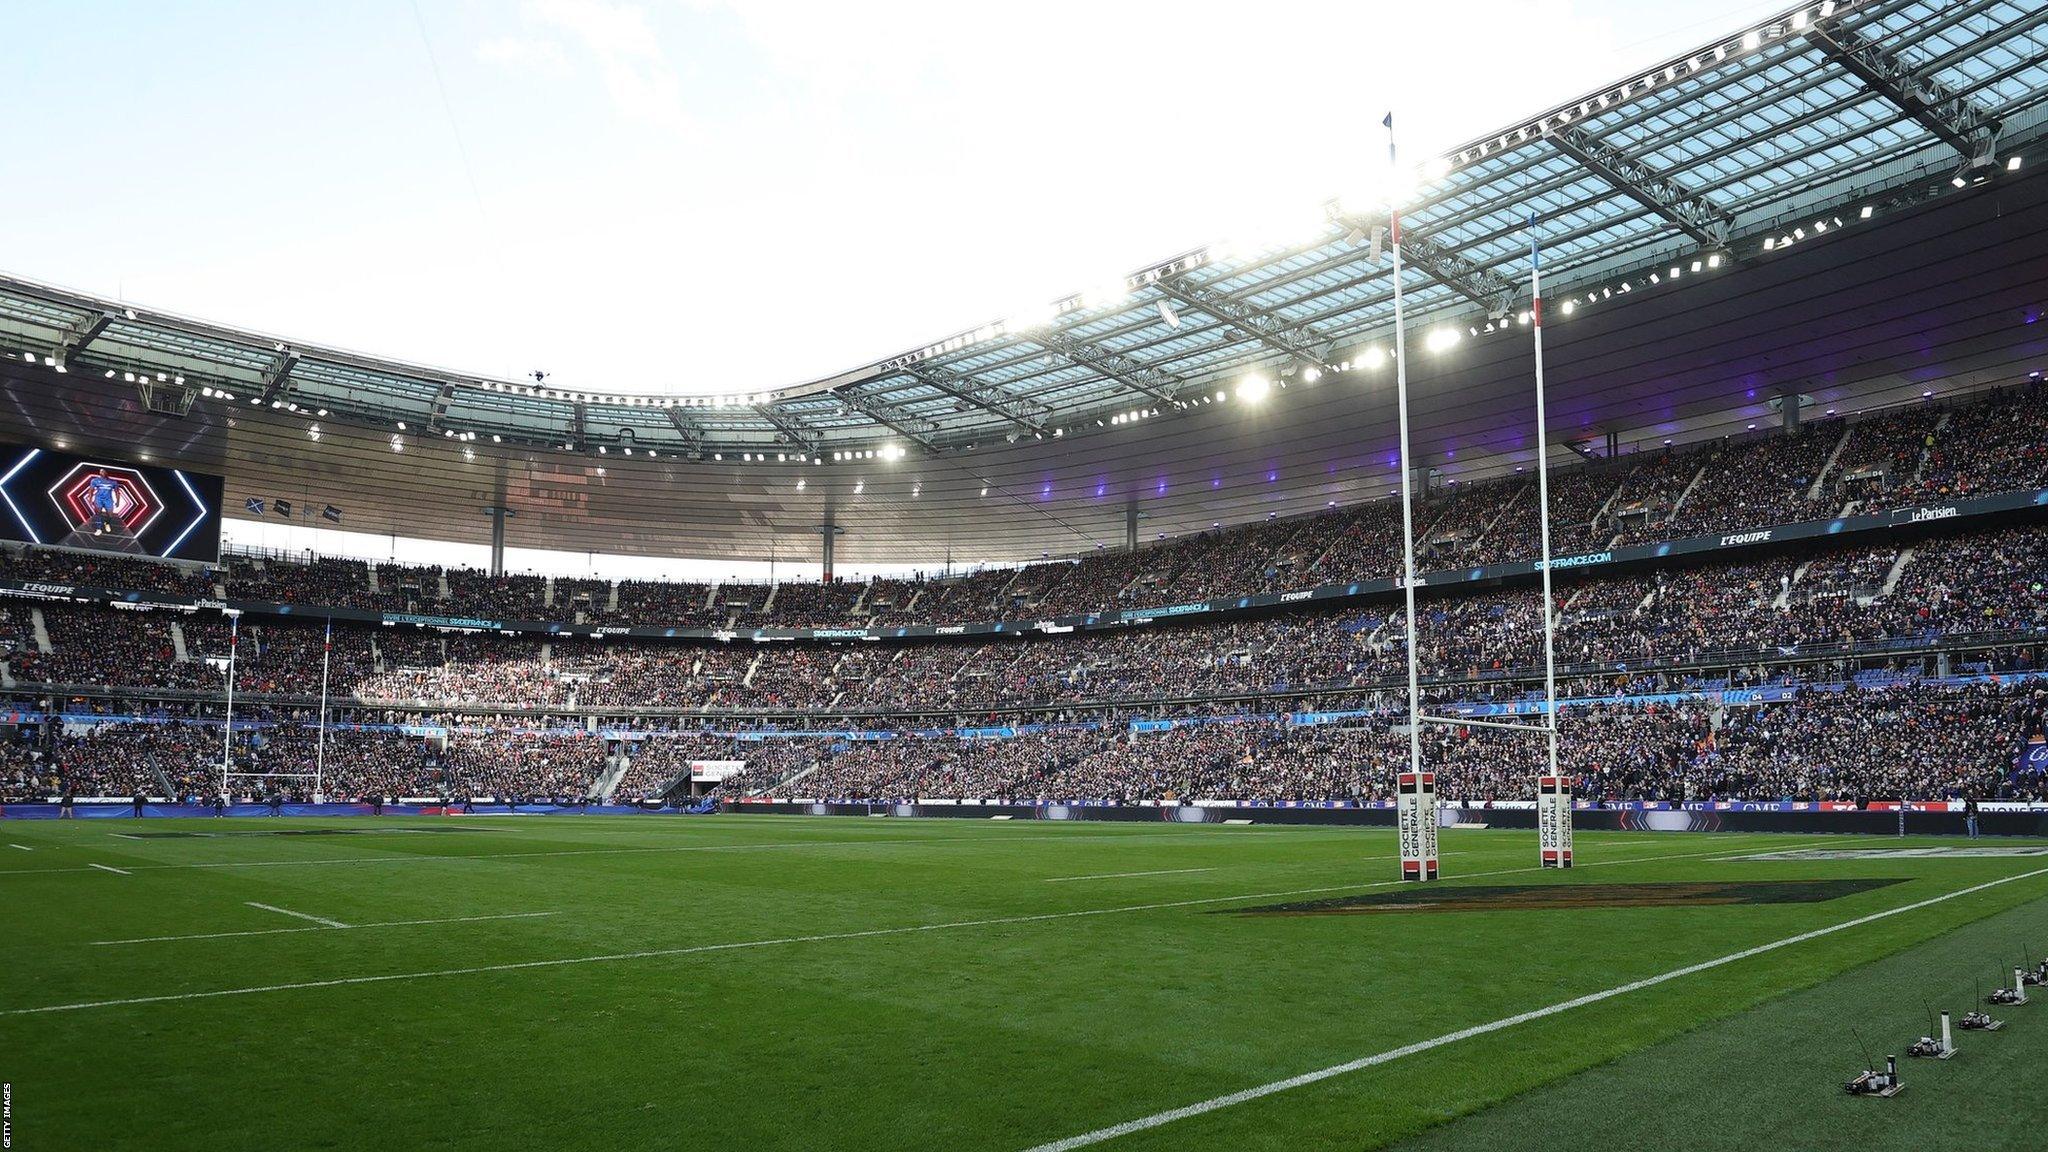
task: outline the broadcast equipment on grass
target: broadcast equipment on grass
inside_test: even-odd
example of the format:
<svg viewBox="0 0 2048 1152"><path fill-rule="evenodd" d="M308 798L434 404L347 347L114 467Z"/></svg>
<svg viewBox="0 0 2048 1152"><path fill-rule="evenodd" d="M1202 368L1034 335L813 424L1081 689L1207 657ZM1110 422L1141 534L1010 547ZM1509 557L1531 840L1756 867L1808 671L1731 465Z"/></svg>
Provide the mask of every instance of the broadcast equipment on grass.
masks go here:
<svg viewBox="0 0 2048 1152"><path fill-rule="evenodd" d="M2048 984L2048 958L2025 970L2025 984L2036 986ZM2023 949L2022 964L2026 964L2025 957L2031 953L2031 949Z"/></svg>
<svg viewBox="0 0 2048 1152"><path fill-rule="evenodd" d="M1863 1044L1859 1035L1852 1031L1852 1035L1856 1035L1859 1047L1864 1049L1866 1069L1842 1086L1850 1095L1888 1098L1900 1094L1905 1088L1899 1076L1895 1055L1888 1055L1883 1068L1879 1070L1870 1059L1868 1049Z"/></svg>
<svg viewBox="0 0 2048 1152"><path fill-rule="evenodd" d="M1939 1029L1934 1028L1935 1016L1930 1005L1930 1033L1915 1040L1908 1048L1908 1055L1914 1057L1946 1060L1956 1054L1952 1038L1950 1015L1947 1011L1939 1012Z"/></svg>
<svg viewBox="0 0 2048 1152"><path fill-rule="evenodd" d="M1980 1010L1972 1010L1965 1013L1957 1022L1957 1027L1966 1031L1993 1031L2002 1028L2004 1022L1993 1018Z"/></svg>
<svg viewBox="0 0 2048 1152"><path fill-rule="evenodd" d="M1992 1005L2023 1005L2028 1002L2023 978L2023 970L2016 967L2013 971L2014 981L2012 988L1998 987L1984 998L1984 1003Z"/></svg>

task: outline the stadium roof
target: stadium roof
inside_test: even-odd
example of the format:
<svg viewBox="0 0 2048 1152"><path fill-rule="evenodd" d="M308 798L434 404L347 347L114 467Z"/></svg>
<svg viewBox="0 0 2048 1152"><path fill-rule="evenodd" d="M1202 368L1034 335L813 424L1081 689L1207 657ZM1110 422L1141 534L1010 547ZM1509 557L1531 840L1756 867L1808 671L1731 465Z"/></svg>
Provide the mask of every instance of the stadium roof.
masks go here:
<svg viewBox="0 0 2048 1152"><path fill-rule="evenodd" d="M1053 302L1040 316L1010 318L820 381L715 397L575 394L539 381L490 380L225 327L0 277L0 351L88 376L145 381L153 410L219 412L228 425L314 419L373 448L394 434L415 445L454 439L483 453L525 451L525 468L588 475L599 454L723 465L723 472L686 468L698 488L745 485L734 464L910 458L930 466L926 495L1036 490L1035 469L1066 489L1110 460L1275 452L1274 444L1218 445L1209 410L1241 407L1240 391L1312 384L1319 375L1384 379L1392 332L1392 267L1382 231L1387 214L1367 197L1331 202L1291 246L1199 249L1132 273L1119 285ZM1524 322L1530 216L1543 236L1545 285L1561 341L1617 293L1638 301L1675 271L1690 284L1777 261L1833 216L1876 205L1885 213L1994 176L2039 140L2048 102L2047 8L2008 0L1944 3L1867 0L1802 6L1465 145L1426 164L1401 213L1411 376L1430 376L1426 350L1468 337L1467 368L1486 361L1506 381L1527 349L1481 352L1483 334ZM1638 423L1591 402L1552 408L1558 419L1694 438L1731 418L1701 396L1677 404L1631 399ZM1103 543L1093 527L1057 545L1030 531L968 550L978 559L1018 558ZM1438 439L1494 449L1494 471L1506 471L1513 437L1473 415ZM1174 529L1254 516L1270 502L1194 509ZM1303 488L1304 508L1386 490L1378 473L1334 493ZM1474 374L1439 386L1467 389L1467 404L1494 404L1506 385ZM264 479L293 470L278 439L262 455ZM856 480L830 481L828 465L809 488L860 496ZM937 510L930 502L888 534L909 537ZM1378 451L1379 432L1352 426L1360 459ZM782 509L783 530L820 513ZM762 555L721 540L709 553ZM594 537L559 546L606 548Z"/></svg>

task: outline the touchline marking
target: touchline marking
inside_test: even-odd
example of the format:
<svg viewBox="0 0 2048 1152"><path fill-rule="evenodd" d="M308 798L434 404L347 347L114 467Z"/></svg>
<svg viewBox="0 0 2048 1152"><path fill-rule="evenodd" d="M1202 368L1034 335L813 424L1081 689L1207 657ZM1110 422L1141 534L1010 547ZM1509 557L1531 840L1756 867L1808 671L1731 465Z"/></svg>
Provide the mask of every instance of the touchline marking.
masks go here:
<svg viewBox="0 0 2048 1152"><path fill-rule="evenodd" d="M1055 878L1047 878L1044 882L1052 883L1121 878L1198 873L1212 871L1213 867L1190 868L1090 875Z"/></svg>
<svg viewBox="0 0 2048 1152"><path fill-rule="evenodd" d="M339 930L354 931L367 929L476 922L545 917L558 914L555 910L445 918L406 920L325 927L283 928L162 936L88 942L93 946L105 946L147 943L323 932Z"/></svg>
<svg viewBox="0 0 2048 1152"><path fill-rule="evenodd" d="M126 876L132 876L131 872L118 868L97 863L91 863L87 866L91 868Z"/></svg>
<svg viewBox="0 0 2048 1152"><path fill-rule="evenodd" d="M258 902L246 901L247 906L313 922L332 929L349 928L347 924L337 921Z"/></svg>
<svg viewBox="0 0 2048 1152"><path fill-rule="evenodd" d="M479 966L321 980L20 1008L0 1009L0 1017L19 1016L300 990L658 958L775 946L891 936L985 926L997 926L1333 892L1401 885L1409 881L1387 880L1102 908L894 927L805 936L775 938L578 957L571 957ZM1692 858L1711 853L1689 853L1587 863L1580 868ZM1538 865L1467 874L1472 878L1545 871Z"/></svg>
<svg viewBox="0 0 2048 1152"><path fill-rule="evenodd" d="M457 863L483 860L695 852L721 852L845 847L914 847L932 844L958 844L999 845L1028 840L1078 842L1075 837L1065 834L1022 836L923 837L892 840L875 839L734 844L685 845L521 851L517 852L304 859L298 860L197 862L130 865L137 870L210 869L411 863ZM1189 845L1206 847L1224 840L1198 841L1177 833L1137 833L1084 838L1090 844L1120 844L1144 838L1163 837L1182 840ZM83 869L0 869L0 876L43 875ZM1234 840L1246 834L1233 834L1227 838Z"/></svg>
<svg viewBox="0 0 2048 1152"><path fill-rule="evenodd" d="M1354 1072L1624 995L1791 946L2013 882L2048 875L2048 867L1995 880L1791 936L1578 997L1325 1068L1037 1146L1026 1152L1068 1152Z"/></svg>
<svg viewBox="0 0 2048 1152"><path fill-rule="evenodd" d="M11 843L10 847L26 852L33 851L33 849L24 845L16 843Z"/></svg>
<svg viewBox="0 0 2048 1152"><path fill-rule="evenodd" d="M451 862L503 859L629 854L770 850L827 847L888 847L954 843L1003 844L1028 840L1077 842L1067 834L1025 836L1021 835L916 838L897 840L812 841L752 844L675 845L632 847L523 851L519 852L444 855L331 858L259 861L221 861L130 865L136 870L210 869ZM1194 846L1210 846L1223 840L1195 841L1180 833L1134 833L1082 837L1089 844L1110 844L1157 837L1181 839ZM0 869L0 876L33 876L85 871L83 867ZM1686 835L1672 832L1661 838L1611 842L1623 846L1665 842L1671 836ZM1509 849L1477 849L1473 855L1506 854ZM1356 830L1361 833L1392 832L1388 829L1367 827ZM1227 838L1234 840L1251 834L1240 830ZM1695 853L1671 858L1681 859L1713 853ZM1754 835L1731 833L1731 837Z"/></svg>

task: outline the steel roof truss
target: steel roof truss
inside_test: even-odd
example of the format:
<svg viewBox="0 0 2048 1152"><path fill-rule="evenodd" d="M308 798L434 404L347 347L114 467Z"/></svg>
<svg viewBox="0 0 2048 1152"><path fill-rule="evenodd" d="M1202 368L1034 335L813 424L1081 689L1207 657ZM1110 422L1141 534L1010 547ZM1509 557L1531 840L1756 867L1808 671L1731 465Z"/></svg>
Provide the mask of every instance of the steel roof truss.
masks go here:
<svg viewBox="0 0 2048 1152"><path fill-rule="evenodd" d="M1969 160L1988 150L2001 126L1999 120L1976 101L1950 87L1929 71L1917 70L1901 54L1840 23L1816 22L1806 36L1825 56L1861 81L1866 87L1889 100Z"/></svg>

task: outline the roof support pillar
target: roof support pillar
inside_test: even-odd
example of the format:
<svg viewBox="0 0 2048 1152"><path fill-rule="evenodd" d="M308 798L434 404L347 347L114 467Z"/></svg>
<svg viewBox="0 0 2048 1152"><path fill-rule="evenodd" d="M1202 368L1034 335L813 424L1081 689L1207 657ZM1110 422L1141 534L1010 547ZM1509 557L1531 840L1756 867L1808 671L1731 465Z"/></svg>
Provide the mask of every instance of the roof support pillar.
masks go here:
<svg viewBox="0 0 2048 1152"><path fill-rule="evenodd" d="M821 544L821 575L823 582L829 583L835 580L835 565L836 537L846 530L836 524L833 514L828 511L827 519L819 525Z"/></svg>
<svg viewBox="0 0 2048 1152"><path fill-rule="evenodd" d="M494 505L483 508L483 513L492 519L489 569L492 576L502 576L504 572L504 561L506 526L506 520L516 514L515 510L499 505Z"/></svg>

